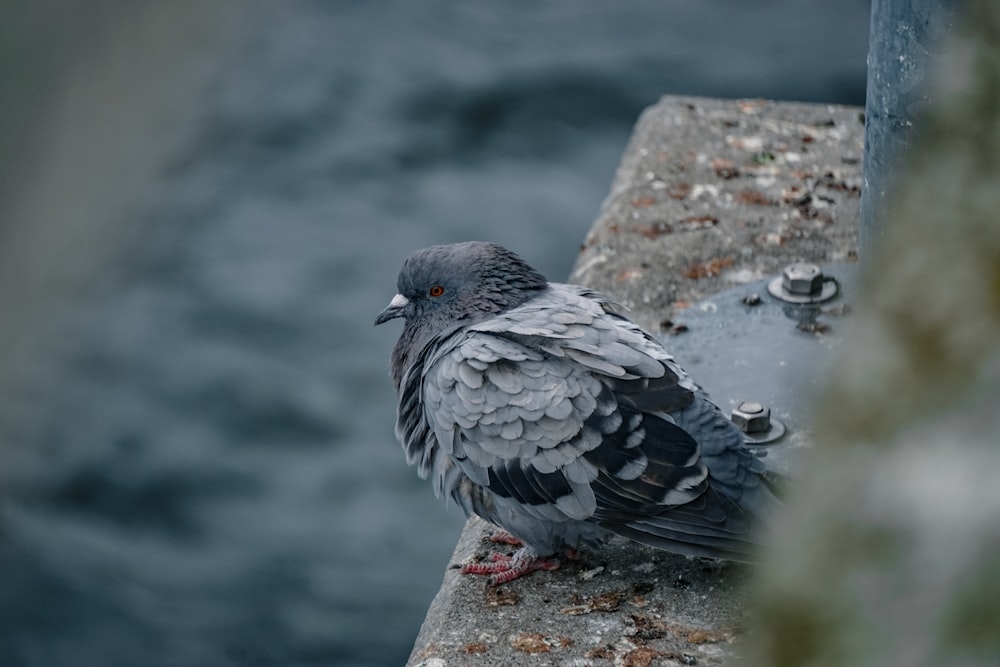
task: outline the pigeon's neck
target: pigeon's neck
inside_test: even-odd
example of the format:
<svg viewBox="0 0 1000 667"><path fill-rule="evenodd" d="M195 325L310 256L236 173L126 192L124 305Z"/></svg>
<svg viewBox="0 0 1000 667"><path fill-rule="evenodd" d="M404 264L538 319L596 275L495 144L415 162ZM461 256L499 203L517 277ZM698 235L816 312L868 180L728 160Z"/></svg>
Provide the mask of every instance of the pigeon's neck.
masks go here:
<svg viewBox="0 0 1000 667"><path fill-rule="evenodd" d="M393 350L391 358L391 365L392 375L395 386L398 392L403 377L413 364L420 360L428 344L437 336L457 323L453 321L442 321L437 318L421 318L407 321Z"/></svg>
<svg viewBox="0 0 1000 667"><path fill-rule="evenodd" d="M423 348L429 340L429 336L420 331L420 327L410 326L409 322L403 329L391 354L391 371L395 389L398 393L405 373L419 356Z"/></svg>
<svg viewBox="0 0 1000 667"><path fill-rule="evenodd" d="M503 290L487 289L469 299L462 310L465 315L464 319L474 321L497 315L508 311L520 306L536 297L548 288L548 284L544 282L538 284L533 284L529 287L512 287L506 286Z"/></svg>

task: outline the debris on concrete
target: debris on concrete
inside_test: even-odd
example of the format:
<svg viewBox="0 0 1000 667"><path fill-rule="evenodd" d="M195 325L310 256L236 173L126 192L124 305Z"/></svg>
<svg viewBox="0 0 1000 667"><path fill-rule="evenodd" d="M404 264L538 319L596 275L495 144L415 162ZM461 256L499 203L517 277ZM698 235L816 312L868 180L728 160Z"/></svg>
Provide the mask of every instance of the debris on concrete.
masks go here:
<svg viewBox="0 0 1000 667"><path fill-rule="evenodd" d="M668 96L642 115L599 215L585 239L569 281L601 289L630 308L632 316L651 331L668 331L682 320L677 315L690 304L731 286L752 282L777 273L790 262L832 263L856 260L864 128L861 108L745 99L741 101Z"/></svg>

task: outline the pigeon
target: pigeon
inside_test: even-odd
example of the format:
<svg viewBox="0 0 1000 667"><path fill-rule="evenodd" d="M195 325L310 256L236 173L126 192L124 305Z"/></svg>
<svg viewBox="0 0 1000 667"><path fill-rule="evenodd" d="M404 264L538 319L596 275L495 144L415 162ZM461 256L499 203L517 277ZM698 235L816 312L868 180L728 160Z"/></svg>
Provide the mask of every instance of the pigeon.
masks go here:
<svg viewBox="0 0 1000 667"><path fill-rule="evenodd" d="M522 545L511 557L495 553L491 561L465 564L463 571L491 575L490 584L505 583L533 571L556 569L562 552L572 557L579 547L595 547L614 534L667 551L689 556L750 562L757 560L759 529L781 505L770 488L763 463L748 450L742 433L689 377L657 339L624 315L622 309L602 294L582 286L550 282L515 253L492 242L467 242L427 247L408 256L398 276L397 293L375 320L376 325L401 317L405 324L391 355L391 375L398 397L395 431L409 464L432 482L435 493L501 529L496 540Z"/></svg>

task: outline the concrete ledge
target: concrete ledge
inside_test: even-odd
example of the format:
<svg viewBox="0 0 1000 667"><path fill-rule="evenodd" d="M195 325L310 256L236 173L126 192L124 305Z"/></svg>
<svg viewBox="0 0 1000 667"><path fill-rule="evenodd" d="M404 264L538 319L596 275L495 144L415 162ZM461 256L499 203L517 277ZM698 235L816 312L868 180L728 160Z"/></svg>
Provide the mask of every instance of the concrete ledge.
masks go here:
<svg viewBox="0 0 1000 667"><path fill-rule="evenodd" d="M678 333L684 307L725 288L763 278L795 259L826 263L856 257L863 127L860 109L840 106L667 97L642 115L601 212L587 236L570 280L597 288L629 306L635 319L651 330ZM494 590L486 587L484 578L461 575L454 566L447 571L415 643L408 665L577 665L722 664L738 656L740 629L749 604L748 567L681 557L615 539L609 545L553 572L537 573ZM493 551L487 524L474 519L466 525L451 561L456 565Z"/></svg>
<svg viewBox="0 0 1000 667"><path fill-rule="evenodd" d="M811 261L819 264L856 260L864 126L862 108L749 100L666 97L643 113L621 162L607 199L585 242L569 280L603 290L631 308L633 317L652 331L672 329L663 322L688 305L733 285L751 282L776 273L790 261Z"/></svg>

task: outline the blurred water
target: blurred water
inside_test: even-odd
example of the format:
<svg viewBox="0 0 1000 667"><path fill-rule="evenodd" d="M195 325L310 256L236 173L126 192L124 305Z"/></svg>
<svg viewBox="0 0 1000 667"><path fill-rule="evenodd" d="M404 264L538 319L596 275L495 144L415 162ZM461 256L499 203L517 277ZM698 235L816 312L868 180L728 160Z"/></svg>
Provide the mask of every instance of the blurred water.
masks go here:
<svg viewBox="0 0 1000 667"><path fill-rule="evenodd" d="M159 172L156 192L138 207L135 236L91 285L46 358L39 359L19 395L4 402L0 515L0 665L390 665L404 662L464 519L441 504L406 465L392 434L394 400L386 371L396 325L372 329L372 320L394 291L395 274L404 255L428 244L476 238L508 244L553 278L564 278L597 211L637 114L664 93L765 97L863 104L868 2L641 1L618 5L592 0L533 2L302 2L274 4L239 27L237 56L220 62L190 105L187 131Z"/></svg>

